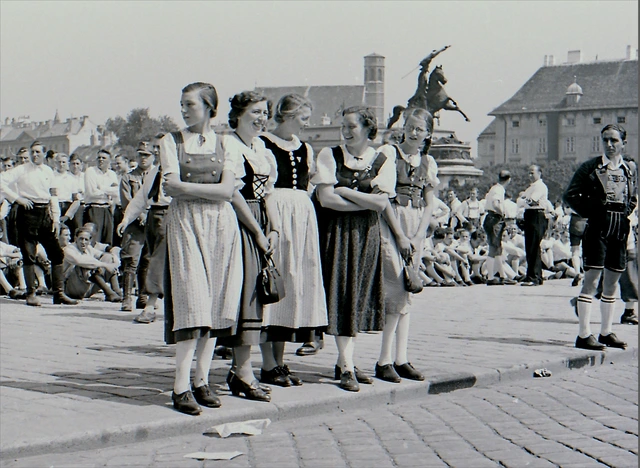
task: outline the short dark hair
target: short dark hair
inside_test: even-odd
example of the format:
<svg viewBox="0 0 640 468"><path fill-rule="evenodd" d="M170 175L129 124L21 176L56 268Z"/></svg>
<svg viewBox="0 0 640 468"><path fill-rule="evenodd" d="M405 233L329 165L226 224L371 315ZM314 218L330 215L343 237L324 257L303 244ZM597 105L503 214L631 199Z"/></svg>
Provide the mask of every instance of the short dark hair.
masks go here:
<svg viewBox="0 0 640 468"><path fill-rule="evenodd" d="M188 85L182 89L182 94L194 91L198 91L199 96L209 111L210 118L215 117L217 113L218 101L218 95L214 86L208 83L196 82Z"/></svg>
<svg viewBox="0 0 640 468"><path fill-rule="evenodd" d="M363 126L368 129L368 140L374 140L377 134L377 127L378 125L376 116L374 112L369 108L362 106L352 106L343 110L342 115L343 117L349 114L357 114Z"/></svg>
<svg viewBox="0 0 640 468"><path fill-rule="evenodd" d="M603 135L605 131L610 130L614 130L618 132L622 140L622 141L626 141L627 133L625 129L621 125L613 124L607 124L601 131L601 136Z"/></svg>
<svg viewBox="0 0 640 468"><path fill-rule="evenodd" d="M30 145L30 149L34 148L36 146L40 146L44 149L42 150L46 150L45 146L40 141L36 140Z"/></svg>
<svg viewBox="0 0 640 468"><path fill-rule="evenodd" d="M98 150L97 154L101 154L102 153L106 154L110 157L112 156L111 152L105 149L102 149Z"/></svg>
<svg viewBox="0 0 640 468"><path fill-rule="evenodd" d="M82 158L76 153L72 153L69 158L70 162L76 160L80 160L82 163Z"/></svg>
<svg viewBox="0 0 640 468"><path fill-rule="evenodd" d="M511 179L511 173L507 170L501 170L498 175L498 178L499 182L503 182Z"/></svg>
<svg viewBox="0 0 640 468"><path fill-rule="evenodd" d="M230 100L231 108L228 115L228 121L229 125L232 129L236 129L238 124L238 118L253 104L265 101L267 102L268 119L272 118L272 102L262 94L256 91L243 91L233 96Z"/></svg>

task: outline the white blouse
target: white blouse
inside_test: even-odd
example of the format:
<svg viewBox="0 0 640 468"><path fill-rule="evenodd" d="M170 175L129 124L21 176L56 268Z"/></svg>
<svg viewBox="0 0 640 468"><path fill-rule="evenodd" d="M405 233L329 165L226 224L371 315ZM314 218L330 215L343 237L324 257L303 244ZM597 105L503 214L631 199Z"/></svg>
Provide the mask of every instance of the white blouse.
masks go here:
<svg viewBox="0 0 640 468"><path fill-rule="evenodd" d="M246 174L244 167L244 157L249 162L255 174L269 176L268 181L264 188L266 195L273 191L275 183L277 179L277 166L275 157L271 151L267 149L262 140L257 137L253 138L251 142L251 147L248 147L234 135L222 135L221 140L226 152L237 154L240 161L236 174L237 179L242 179ZM240 180L239 188L243 187L244 183Z"/></svg>
<svg viewBox="0 0 640 468"><path fill-rule="evenodd" d="M220 154L224 156L222 172L226 170L233 172L236 180L236 187L238 184L238 180L244 176L244 172L242 154L233 147L227 148L224 142L224 137L218 137L213 130L203 133L204 141L201 145L200 134L191 132L187 129L181 130L184 142L183 147L185 153L192 154ZM177 146L172 135L167 134L160 140L160 157L163 174L180 174L180 168L177 151Z"/></svg>
<svg viewBox="0 0 640 468"><path fill-rule="evenodd" d="M428 162L427 167L427 184L434 188L438 186L440 182L437 176L438 168L437 163L431 155L427 154L426 157ZM402 159L404 160L414 168L420 165L422 157L420 153L412 155L407 155L400 146L398 146ZM389 158L396 158L396 153L394 145L387 144L378 148L378 152L382 152Z"/></svg>
<svg viewBox="0 0 640 468"><path fill-rule="evenodd" d="M318 155L317 164L317 173L311 178L311 183L315 185L336 185L338 181L336 177L337 166L330 146L322 149ZM396 174L395 155L392 158L383 153L386 158L379 171L377 176L371 182L372 187L376 187L381 191L387 194L392 198L395 197ZM344 155L344 165L348 168L354 170L363 170L372 165L379 153L372 147L367 148L361 157L357 158L350 154L345 145L341 145Z"/></svg>

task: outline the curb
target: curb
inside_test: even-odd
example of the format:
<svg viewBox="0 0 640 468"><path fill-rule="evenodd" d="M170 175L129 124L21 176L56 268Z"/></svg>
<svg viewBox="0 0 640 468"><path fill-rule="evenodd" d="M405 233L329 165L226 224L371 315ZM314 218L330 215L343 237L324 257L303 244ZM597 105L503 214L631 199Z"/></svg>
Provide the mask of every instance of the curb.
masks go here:
<svg viewBox="0 0 640 468"><path fill-rule="evenodd" d="M272 422L303 417L331 411L343 411L378 407L382 405L392 405L429 395L435 395L475 387L486 387L533 378L534 369L545 368L555 374L577 369L638 360L638 348L601 352L586 352L580 355L555 361L549 361L536 364L522 364L507 368L481 372L477 374L465 373L441 375L424 382L406 382L400 386L380 381L377 386L363 385L358 393L345 392L320 398L274 403L256 403L246 407L228 410L223 413L207 412L196 418L188 416L178 419L165 419L139 424L124 425L107 429L70 434L56 439L38 440L22 444L15 444L4 447L0 450L0 460L20 458L51 453L62 453L135 443L194 433L201 433L211 426L226 423L254 419L269 418ZM306 384L310 386L327 384Z"/></svg>

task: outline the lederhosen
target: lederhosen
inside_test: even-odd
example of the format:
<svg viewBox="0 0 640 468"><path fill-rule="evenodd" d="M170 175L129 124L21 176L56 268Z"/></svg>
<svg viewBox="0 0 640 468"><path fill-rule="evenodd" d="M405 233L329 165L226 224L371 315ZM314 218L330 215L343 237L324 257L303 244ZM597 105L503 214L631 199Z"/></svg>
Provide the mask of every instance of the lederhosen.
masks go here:
<svg viewBox="0 0 640 468"><path fill-rule="evenodd" d="M169 205L159 205L159 193L162 175L161 167L158 167L158 171L153 182L147 198L152 201L147 214L147 220L145 226L145 245L147 246L149 262L145 280L143 293L148 294L158 294L161 298L164 292L163 281L163 274L165 266L166 256L166 227L165 216Z"/></svg>

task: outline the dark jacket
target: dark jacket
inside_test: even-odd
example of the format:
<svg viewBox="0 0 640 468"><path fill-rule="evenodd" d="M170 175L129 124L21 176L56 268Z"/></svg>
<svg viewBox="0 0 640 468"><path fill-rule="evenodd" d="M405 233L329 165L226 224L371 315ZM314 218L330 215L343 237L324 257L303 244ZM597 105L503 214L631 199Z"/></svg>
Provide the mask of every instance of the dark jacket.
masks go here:
<svg viewBox="0 0 640 468"><path fill-rule="evenodd" d="M587 161L578 168L563 196L564 202L572 209L584 218L600 215L604 209L606 202L607 171L603 164L603 156L598 156ZM636 164L632 161L625 158L625 163L622 167L627 177L628 201L625 210L625 216L629 215L634 209L637 204L637 175Z"/></svg>

